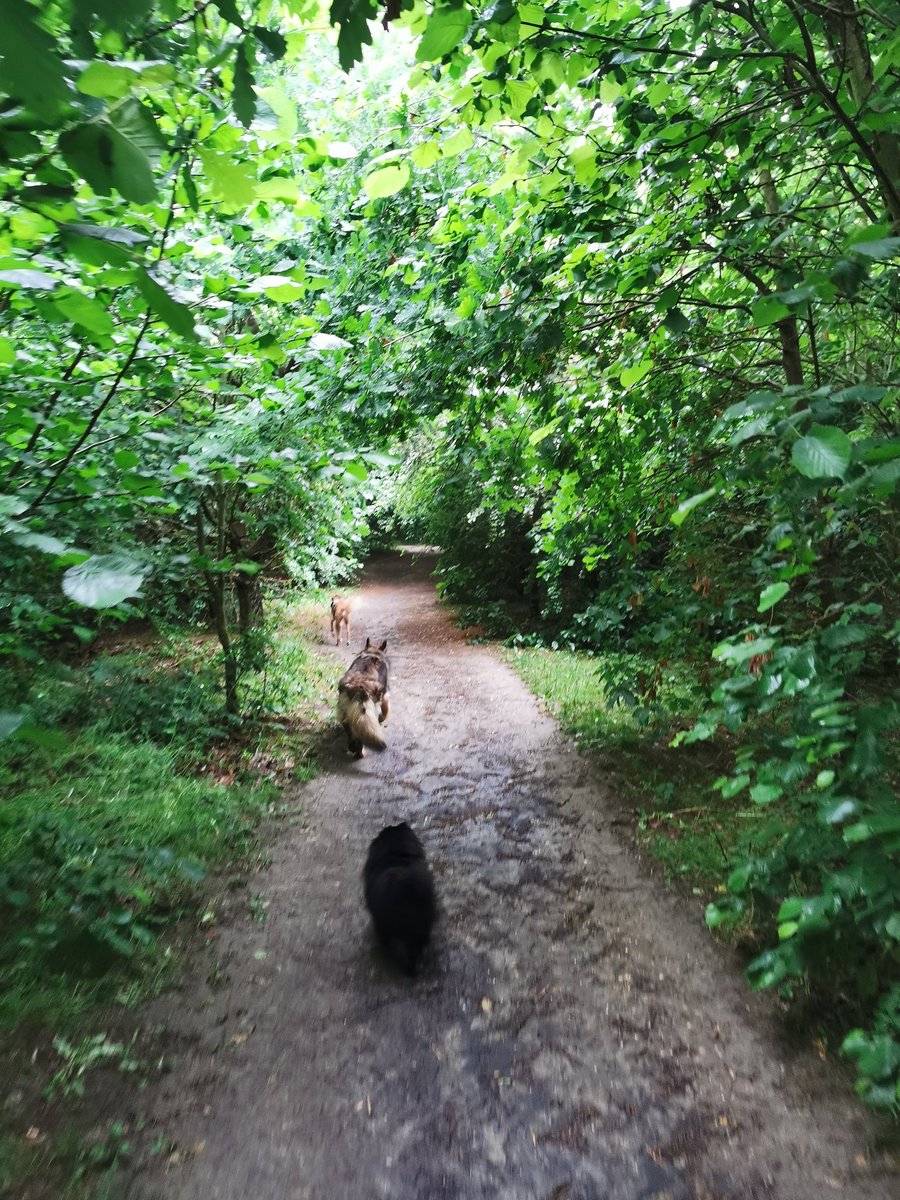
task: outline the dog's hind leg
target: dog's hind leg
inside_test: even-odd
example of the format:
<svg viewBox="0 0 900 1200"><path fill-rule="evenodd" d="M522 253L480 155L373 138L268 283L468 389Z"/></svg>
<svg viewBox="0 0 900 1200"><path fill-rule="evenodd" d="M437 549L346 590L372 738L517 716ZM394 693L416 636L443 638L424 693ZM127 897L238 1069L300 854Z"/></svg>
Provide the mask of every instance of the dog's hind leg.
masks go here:
<svg viewBox="0 0 900 1200"><path fill-rule="evenodd" d="M381 705L379 717L379 723L383 724L387 721L389 713L389 695L385 694L381 702Z"/></svg>
<svg viewBox="0 0 900 1200"><path fill-rule="evenodd" d="M345 628L346 644L349 648L350 644L350 618L348 614L345 621Z"/></svg>

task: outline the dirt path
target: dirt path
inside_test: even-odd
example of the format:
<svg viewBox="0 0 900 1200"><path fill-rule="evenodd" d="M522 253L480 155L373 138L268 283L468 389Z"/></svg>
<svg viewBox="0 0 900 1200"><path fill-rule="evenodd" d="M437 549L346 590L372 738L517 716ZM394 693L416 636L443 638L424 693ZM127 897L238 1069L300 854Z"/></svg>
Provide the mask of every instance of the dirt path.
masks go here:
<svg viewBox="0 0 900 1200"><path fill-rule="evenodd" d="M177 1140L178 1151L132 1180L127 1194L147 1200L742 1200L759 1197L871 1200L892 1195L890 1181L868 1161L874 1126L848 1096L805 1061L783 1059L766 1029L764 1009L711 944L695 913L687 914L613 837L605 789L514 674L489 649L468 646L437 607L427 563L397 557L371 566L353 631L355 648L368 635L388 638L393 671L389 749L354 764L335 734L324 774L299 793L309 823L285 830L267 870L252 885L269 903L265 924L242 918L221 933L218 972L170 1006L170 1030L182 1048L177 1069L145 1097L155 1129ZM409 818L432 858L443 909L433 949L416 982L398 975L376 955L361 898L360 869L368 842L382 825ZM335 680L351 655L335 653Z"/></svg>

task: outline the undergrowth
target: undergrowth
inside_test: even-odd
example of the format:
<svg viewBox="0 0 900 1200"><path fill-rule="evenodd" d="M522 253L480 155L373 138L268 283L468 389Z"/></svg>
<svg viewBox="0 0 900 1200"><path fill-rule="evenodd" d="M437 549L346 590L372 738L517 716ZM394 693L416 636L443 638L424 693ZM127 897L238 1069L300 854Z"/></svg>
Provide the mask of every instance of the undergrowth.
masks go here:
<svg viewBox="0 0 900 1200"><path fill-rule="evenodd" d="M0 1122L0 1196L22 1196L25 1179L36 1171L54 1176L55 1195L92 1196L90 1179L127 1153L127 1137L112 1130L96 1146L71 1132L65 1118L86 1088L95 1069L138 1069L128 1049L106 1035L111 1012L133 1007L177 981L185 941L205 919L215 875L233 889L261 855L260 821L280 814L279 786L309 778L317 771L316 752L333 688L333 664L315 652L327 605L318 594L304 601L280 604L271 619L262 669L245 671L241 681L244 716L237 722L224 716L213 639L174 628L134 630L105 638L79 661L50 664L0 678L0 710L13 707L28 720L0 745L0 1023L4 1072L23 1081L22 1094ZM49 1133L39 1113L53 1094ZM23 1056L25 1044L42 1048L36 1064Z"/></svg>

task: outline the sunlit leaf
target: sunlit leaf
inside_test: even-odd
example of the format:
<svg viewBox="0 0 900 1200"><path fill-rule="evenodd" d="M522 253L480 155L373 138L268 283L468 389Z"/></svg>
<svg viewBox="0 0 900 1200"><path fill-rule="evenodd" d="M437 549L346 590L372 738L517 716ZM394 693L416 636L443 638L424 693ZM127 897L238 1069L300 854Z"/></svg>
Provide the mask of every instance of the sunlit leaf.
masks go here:
<svg viewBox="0 0 900 1200"><path fill-rule="evenodd" d="M125 555L97 555L89 558L84 562L67 570L63 577L63 592L74 601L89 608L102 609L112 607L139 592L148 569Z"/></svg>

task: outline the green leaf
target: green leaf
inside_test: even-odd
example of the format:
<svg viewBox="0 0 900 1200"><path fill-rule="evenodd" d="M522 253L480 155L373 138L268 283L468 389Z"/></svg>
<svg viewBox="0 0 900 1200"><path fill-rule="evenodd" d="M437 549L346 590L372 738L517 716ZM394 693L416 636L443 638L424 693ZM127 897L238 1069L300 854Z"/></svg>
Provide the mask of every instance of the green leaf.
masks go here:
<svg viewBox="0 0 900 1200"><path fill-rule="evenodd" d="M562 417L557 417L545 425L534 431L529 437L529 444L533 446L537 445L552 433L553 433L562 421Z"/></svg>
<svg viewBox="0 0 900 1200"><path fill-rule="evenodd" d="M232 100L234 112L241 124L247 129L252 123L256 113L257 99L254 89L254 77L252 68L254 61L252 40L248 37L236 48Z"/></svg>
<svg viewBox="0 0 900 1200"><path fill-rule="evenodd" d="M91 238L130 248L145 244L150 240L147 236L134 230L120 227L95 225L76 223L64 223L61 227L61 232L87 238Z"/></svg>
<svg viewBox="0 0 900 1200"><path fill-rule="evenodd" d="M22 0L2 0L2 60L0 64L0 90L24 105L40 117L53 120L69 100L65 68L51 35L35 21L40 9Z"/></svg>
<svg viewBox="0 0 900 1200"><path fill-rule="evenodd" d="M782 788L776 785L766 784L757 784L750 788L750 794L751 798L755 804L764 805L771 803L778 799L783 793Z"/></svg>
<svg viewBox="0 0 900 1200"><path fill-rule="evenodd" d="M805 477L813 479L836 477L843 478L850 463L852 455L852 445L848 437L840 430L832 426L813 425L809 433L795 442L792 449L792 462L796 469Z"/></svg>
<svg viewBox="0 0 900 1200"><path fill-rule="evenodd" d="M61 282L55 277L45 272L31 269L12 269L10 270L0 270L0 286L5 285L28 289L52 290Z"/></svg>
<svg viewBox="0 0 900 1200"><path fill-rule="evenodd" d="M712 487L681 502L678 506L670 515L670 521L679 528L690 512L697 507L705 503L719 492L717 487Z"/></svg>
<svg viewBox="0 0 900 1200"><path fill-rule="evenodd" d="M705 913L705 920L708 927L713 928L730 925L739 920L745 909L745 902L740 896L728 896L719 901L711 903L707 906Z"/></svg>
<svg viewBox="0 0 900 1200"><path fill-rule="evenodd" d="M649 373L653 366L653 361L650 359L645 359L622 370L619 376L620 382L623 388L629 388L642 380Z"/></svg>
<svg viewBox="0 0 900 1200"><path fill-rule="evenodd" d="M153 119L137 101L129 100L117 108L107 121L79 125L65 132L59 139L59 149L68 165L100 195L108 195L115 189L125 198L137 204L147 204L155 198L157 191L152 167L159 161L163 146Z"/></svg>
<svg viewBox="0 0 900 1200"><path fill-rule="evenodd" d="M745 789L750 784L750 776L746 774L742 774L735 777L725 779L719 789L724 800L731 799Z"/></svg>
<svg viewBox="0 0 900 1200"><path fill-rule="evenodd" d="M434 140L421 143L414 147L412 154L412 159L415 165L421 170L426 170L441 158L441 152L439 146Z"/></svg>
<svg viewBox="0 0 900 1200"><path fill-rule="evenodd" d="M406 186L410 177L409 167L405 164L395 164L375 170L363 180L363 188L370 199L384 198L396 193Z"/></svg>
<svg viewBox="0 0 900 1200"><path fill-rule="evenodd" d="M287 276L267 275L254 280L248 287L247 291L253 294L264 294L271 299L280 303L286 303L295 302L306 295L306 289L304 285Z"/></svg>
<svg viewBox="0 0 900 1200"><path fill-rule="evenodd" d="M225 20L235 26L242 29L244 28L244 21L238 9L236 0L213 0L220 13Z"/></svg>
<svg viewBox="0 0 900 1200"><path fill-rule="evenodd" d="M441 150L442 156L446 158L451 158L471 148L474 144L474 138L470 130L465 126L442 143Z"/></svg>
<svg viewBox="0 0 900 1200"><path fill-rule="evenodd" d="M691 327L691 322L680 308L675 307L668 310L664 318L663 323L666 329L673 333L680 333L687 332Z"/></svg>
<svg viewBox="0 0 900 1200"><path fill-rule="evenodd" d="M101 609L112 607L120 603L126 598L138 594L148 569L125 555L99 555L90 557L84 562L67 570L63 577L63 591L72 600L87 607Z"/></svg>
<svg viewBox="0 0 900 1200"><path fill-rule="evenodd" d="M786 595L789 591L789 585L784 582L778 582L768 586L762 591L757 608L757 613L763 613L768 611Z"/></svg>
<svg viewBox="0 0 900 1200"><path fill-rule="evenodd" d="M724 659L732 663L739 663L769 652L775 645L774 639L770 637L763 637L738 643L730 643L726 641L718 644L712 651L712 657L718 659Z"/></svg>
<svg viewBox="0 0 900 1200"><path fill-rule="evenodd" d="M294 179L281 176L273 176L256 185L255 194L259 199L280 201L291 204L296 204L300 199L301 194L298 183Z"/></svg>
<svg viewBox="0 0 900 1200"><path fill-rule="evenodd" d="M258 25L253 27L253 33L258 42L262 45L267 55L273 60L278 61L285 57L287 50L287 41L283 34L276 30L272 30Z"/></svg>
<svg viewBox="0 0 900 1200"><path fill-rule="evenodd" d="M472 22L473 14L467 6L453 7L444 6L435 7L428 18L424 33L416 49L416 62L433 62L441 59L458 45L466 33Z"/></svg>
<svg viewBox="0 0 900 1200"><path fill-rule="evenodd" d="M819 807L819 817L824 824L831 825L841 824L852 817L857 815L860 810L859 802L855 798L832 796L821 803Z"/></svg>
<svg viewBox="0 0 900 1200"><path fill-rule="evenodd" d="M870 241L853 243L850 248L855 253L874 259L889 259L900 256L900 236L885 237Z"/></svg>
<svg viewBox="0 0 900 1200"><path fill-rule="evenodd" d="M53 305L69 319L89 332L101 336L109 336L113 331L114 323L105 305L81 292L70 292L53 300Z"/></svg>
<svg viewBox="0 0 900 1200"><path fill-rule="evenodd" d="M790 315L790 310L776 298L770 296L758 299L751 306L754 323L759 327L766 327L779 321Z"/></svg>
<svg viewBox="0 0 900 1200"><path fill-rule="evenodd" d="M330 23L339 25L338 44L339 64L346 73L354 64L362 59L362 44L371 45L372 37L367 21L375 19L378 9L375 0L333 0L330 11Z"/></svg>
<svg viewBox="0 0 900 1200"><path fill-rule="evenodd" d="M69 549L66 543L55 537L25 529L13 530L9 533L10 538L18 544L28 548L32 548L55 557L65 554Z"/></svg>
<svg viewBox="0 0 900 1200"><path fill-rule="evenodd" d="M175 74L174 64L160 60L155 61L121 60L117 61L94 60L79 77L76 86L81 94L102 99L122 99L135 90L158 90L171 83Z"/></svg>
<svg viewBox="0 0 900 1200"><path fill-rule="evenodd" d="M141 268L137 274L136 281L138 289L152 310L174 331L191 340L196 338L193 314L188 306L175 299L165 285L155 278L146 269Z"/></svg>
<svg viewBox="0 0 900 1200"><path fill-rule="evenodd" d="M256 172L251 165L234 161L231 155L209 150L201 149L198 154L213 195L237 209L249 206L256 198L255 186L256 182Z"/></svg>

